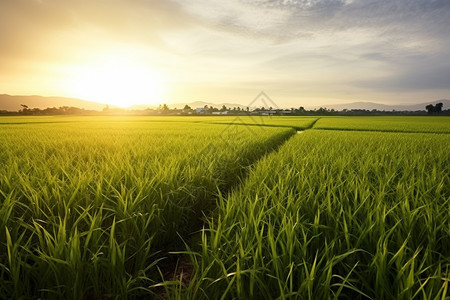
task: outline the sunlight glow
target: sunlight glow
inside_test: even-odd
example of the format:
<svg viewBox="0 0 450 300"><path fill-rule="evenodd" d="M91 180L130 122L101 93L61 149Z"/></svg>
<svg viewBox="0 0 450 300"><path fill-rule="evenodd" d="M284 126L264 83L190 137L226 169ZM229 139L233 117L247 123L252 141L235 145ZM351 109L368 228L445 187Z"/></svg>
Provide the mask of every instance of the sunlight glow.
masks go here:
<svg viewBox="0 0 450 300"><path fill-rule="evenodd" d="M134 61L120 57L108 57L91 63L73 68L67 88L69 93L74 97L108 104L121 107L128 107L134 105L141 105L145 104L154 105L164 101L165 85L162 77L152 68Z"/></svg>

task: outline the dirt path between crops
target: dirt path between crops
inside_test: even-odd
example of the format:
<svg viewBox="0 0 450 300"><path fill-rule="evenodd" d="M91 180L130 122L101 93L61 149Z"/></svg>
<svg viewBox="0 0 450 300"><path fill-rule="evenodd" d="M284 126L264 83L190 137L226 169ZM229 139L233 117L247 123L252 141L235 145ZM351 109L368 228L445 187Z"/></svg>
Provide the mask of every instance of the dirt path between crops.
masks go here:
<svg viewBox="0 0 450 300"><path fill-rule="evenodd" d="M161 269L164 281L179 281L182 286L188 286L191 280L193 272L193 266L188 255L179 255L174 255L169 258L170 263L169 263ZM253 164L255 164L259 161L265 156L277 150L289 141L295 134L293 134L278 145L277 145L270 151L266 153L254 162ZM162 300L168 299L168 296L163 288L160 288L156 293L156 298ZM302 134L303 133L313 127L319 118L313 122L310 127L302 130L296 130L296 134Z"/></svg>

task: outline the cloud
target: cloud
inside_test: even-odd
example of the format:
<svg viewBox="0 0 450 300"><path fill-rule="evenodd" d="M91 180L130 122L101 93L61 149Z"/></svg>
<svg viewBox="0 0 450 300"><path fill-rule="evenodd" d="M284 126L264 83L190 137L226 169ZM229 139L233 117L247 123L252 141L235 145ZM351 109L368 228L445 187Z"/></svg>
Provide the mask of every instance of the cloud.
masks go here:
<svg viewBox="0 0 450 300"><path fill-rule="evenodd" d="M409 95L411 90L441 91L449 92L450 64L450 1L444 0L184 0L2 0L0 12L0 80L20 86L21 78L28 76L27 84L35 78L45 77L44 73L59 78L58 66L92 61L93 57L125 48L127 55L135 55L144 64L164 69L173 83L173 87L182 86L193 93L202 90L201 97L217 97L216 93L225 87L230 95L246 94L269 88L274 92L292 97L296 94L313 96L340 97L350 94L371 98L385 93Z"/></svg>
<svg viewBox="0 0 450 300"><path fill-rule="evenodd" d="M319 35L324 32L358 29L363 29L375 31L381 34L390 34L394 36L424 36L432 34L444 38L450 23L450 2L446 0L358 0L351 1L339 0L239 0L222 1L218 0L197 0L185 1L179 0L178 4L189 14L194 18L202 21L206 24L219 30L227 31L247 37L259 38L276 42L285 42L315 35Z"/></svg>
<svg viewBox="0 0 450 300"><path fill-rule="evenodd" d="M378 90L398 92L405 91L442 90L448 90L450 86L450 55L436 55L438 56L427 57L423 57L409 60L402 68L398 68L388 75L382 78L367 80L356 80L354 84L356 86L374 90Z"/></svg>
<svg viewBox="0 0 450 300"><path fill-rule="evenodd" d="M61 55L60 46L75 49L82 48L86 49L93 48L102 43L121 43L154 45L160 47L165 46L161 35L168 31L186 27L190 25L191 19L179 10L178 6L168 1L144 0L117 0L113 1L101 0L92 1L88 0L2 0L0 12L0 38L2 45L0 52L2 57L43 58L47 56ZM75 55L75 50L70 52Z"/></svg>

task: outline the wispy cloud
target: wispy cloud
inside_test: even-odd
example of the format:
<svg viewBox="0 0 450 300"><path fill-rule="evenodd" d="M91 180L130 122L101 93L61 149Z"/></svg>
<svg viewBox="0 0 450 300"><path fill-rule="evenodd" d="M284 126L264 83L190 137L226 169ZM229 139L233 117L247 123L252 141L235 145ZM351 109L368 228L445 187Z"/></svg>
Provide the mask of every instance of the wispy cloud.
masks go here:
<svg viewBox="0 0 450 300"><path fill-rule="evenodd" d="M179 5L192 16L220 29L245 34L251 33L255 37L264 38L271 37L275 39L283 37L297 38L313 32L346 30L354 28L375 30L382 33L389 29L394 33L422 33L445 34L450 22L450 2L445 0L337 0L259 0L247 1L232 0L228 1L212 0L200 0L184 1L178 0Z"/></svg>
<svg viewBox="0 0 450 300"><path fill-rule="evenodd" d="M169 75L177 102L181 98L214 100L249 99L259 90L266 90L281 99L327 99L339 101L345 98L376 100L410 99L421 102L423 97L449 97L450 91L450 0L177 0L97 0L2 0L0 11L0 66L0 81L5 82L17 81L16 87L20 88L20 74L44 74L43 69L54 70L59 63L83 61L94 53L101 53L120 48L134 49L141 61L165 69Z"/></svg>

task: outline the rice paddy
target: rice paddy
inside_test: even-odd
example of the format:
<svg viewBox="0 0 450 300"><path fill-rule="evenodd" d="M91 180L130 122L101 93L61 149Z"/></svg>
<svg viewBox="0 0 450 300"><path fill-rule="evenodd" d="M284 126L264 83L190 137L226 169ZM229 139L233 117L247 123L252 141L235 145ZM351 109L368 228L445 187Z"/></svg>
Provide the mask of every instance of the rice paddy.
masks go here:
<svg viewBox="0 0 450 300"><path fill-rule="evenodd" d="M432 118L425 116L404 116L400 117L390 116L364 116L362 117L356 116L354 117L331 117L321 118L314 127L316 129L339 130L372 131L401 132L418 132L441 133L450 133L450 118L446 117L436 117Z"/></svg>
<svg viewBox="0 0 450 300"><path fill-rule="evenodd" d="M241 187L226 198L219 198L216 213L205 228L197 252L190 252L195 268L194 277L185 297L194 299L324 299L337 298L366 299L443 299L447 297L450 272L450 216L449 159L448 148L450 136L418 134L336 132L313 130L292 138L278 151L261 160Z"/></svg>
<svg viewBox="0 0 450 300"><path fill-rule="evenodd" d="M291 117L222 117L0 117L0 298L53 299L155 298L170 299L327 299L335 298L378 299L447 299L450 273L450 246L449 117L353 117L343 118ZM177 274L176 257L185 260L185 274ZM304 133L296 136L294 131L304 129Z"/></svg>

